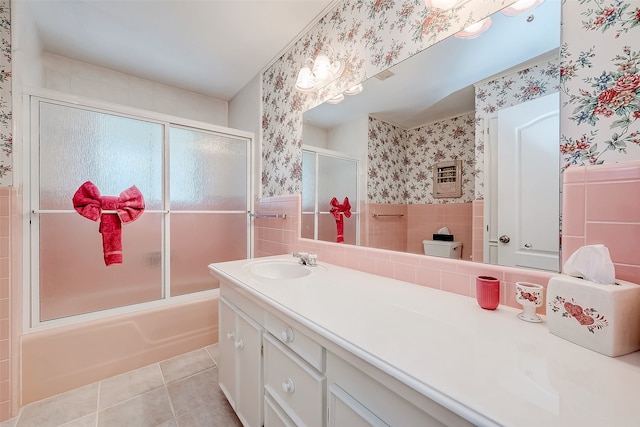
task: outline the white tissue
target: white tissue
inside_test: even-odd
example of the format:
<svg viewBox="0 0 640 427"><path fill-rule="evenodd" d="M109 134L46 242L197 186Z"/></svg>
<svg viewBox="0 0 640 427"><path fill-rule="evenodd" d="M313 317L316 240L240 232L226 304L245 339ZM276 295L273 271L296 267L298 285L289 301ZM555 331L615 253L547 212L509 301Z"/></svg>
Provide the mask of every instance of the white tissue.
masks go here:
<svg viewBox="0 0 640 427"><path fill-rule="evenodd" d="M451 234L448 228L446 227L441 227L437 232L437 234L445 234L449 235Z"/></svg>
<svg viewBox="0 0 640 427"><path fill-rule="evenodd" d="M599 284L614 284L615 280L615 270L607 247L601 244L582 246L577 250L568 258L563 267L563 272L569 275L586 279Z"/></svg>

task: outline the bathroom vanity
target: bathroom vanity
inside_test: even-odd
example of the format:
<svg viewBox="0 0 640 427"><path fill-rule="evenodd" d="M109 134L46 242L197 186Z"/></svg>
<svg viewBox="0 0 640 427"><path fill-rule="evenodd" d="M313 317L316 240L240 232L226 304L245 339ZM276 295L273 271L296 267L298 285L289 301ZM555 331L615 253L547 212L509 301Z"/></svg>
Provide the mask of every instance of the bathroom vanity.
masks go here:
<svg viewBox="0 0 640 427"><path fill-rule="evenodd" d="M519 310L502 306L494 311L481 310L475 299L319 262L316 267L302 266L290 255L210 264L211 273L220 280L219 384L245 426L329 426L492 425L533 426L600 425L633 426L640 420L640 409L635 397L640 379L640 351L614 359L578 346L549 333L545 323L527 323L515 318Z"/></svg>

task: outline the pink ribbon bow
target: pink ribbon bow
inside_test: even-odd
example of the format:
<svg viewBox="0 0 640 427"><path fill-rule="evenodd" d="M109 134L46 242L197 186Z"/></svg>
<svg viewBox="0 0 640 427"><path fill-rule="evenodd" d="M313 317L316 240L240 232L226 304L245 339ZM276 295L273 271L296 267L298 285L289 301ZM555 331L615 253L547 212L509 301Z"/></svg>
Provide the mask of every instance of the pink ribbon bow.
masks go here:
<svg viewBox="0 0 640 427"><path fill-rule="evenodd" d="M79 214L93 221L100 221L99 231L102 235L105 265L122 264L122 240L121 235L122 223L134 222L143 212L145 207L144 199L138 188L133 186L121 192L119 196L101 196L97 187L92 182L88 181L79 187L73 197L73 206ZM102 213L103 210L112 210L118 213Z"/></svg>
<svg viewBox="0 0 640 427"><path fill-rule="evenodd" d="M351 214L350 210L351 208L348 197L345 197L343 203L340 205L338 201L334 196L330 202L331 206L330 212L336 220L337 234L336 243L344 242L344 220L343 216L349 218Z"/></svg>

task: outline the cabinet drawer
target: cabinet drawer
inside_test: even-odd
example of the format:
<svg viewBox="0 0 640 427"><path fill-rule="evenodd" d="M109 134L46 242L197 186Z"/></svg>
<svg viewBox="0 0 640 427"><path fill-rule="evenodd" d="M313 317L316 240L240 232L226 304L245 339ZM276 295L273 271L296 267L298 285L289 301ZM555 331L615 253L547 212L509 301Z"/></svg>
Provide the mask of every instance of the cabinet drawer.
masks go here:
<svg viewBox="0 0 640 427"><path fill-rule="evenodd" d="M325 383L325 378L269 334L264 335L264 386L267 392L274 400L298 426L320 427L324 425L325 415L324 407L325 401L324 391Z"/></svg>
<svg viewBox="0 0 640 427"><path fill-rule="evenodd" d="M264 427L296 427L295 423L289 418L273 399L270 394L266 391L264 402Z"/></svg>
<svg viewBox="0 0 640 427"><path fill-rule="evenodd" d="M270 313L265 313L265 322L264 326L271 334L296 353L315 368L320 371L324 370L323 347L312 340L298 329L276 316Z"/></svg>

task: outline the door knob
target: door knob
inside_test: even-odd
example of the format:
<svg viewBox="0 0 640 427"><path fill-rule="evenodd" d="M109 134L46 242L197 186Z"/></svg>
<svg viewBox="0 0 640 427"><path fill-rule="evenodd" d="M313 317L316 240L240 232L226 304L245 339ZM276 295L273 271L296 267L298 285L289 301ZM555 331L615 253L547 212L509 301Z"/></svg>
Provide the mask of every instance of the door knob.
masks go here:
<svg viewBox="0 0 640 427"><path fill-rule="evenodd" d="M506 244L510 242L510 237L506 235L503 235L499 237L499 241L504 244Z"/></svg>

